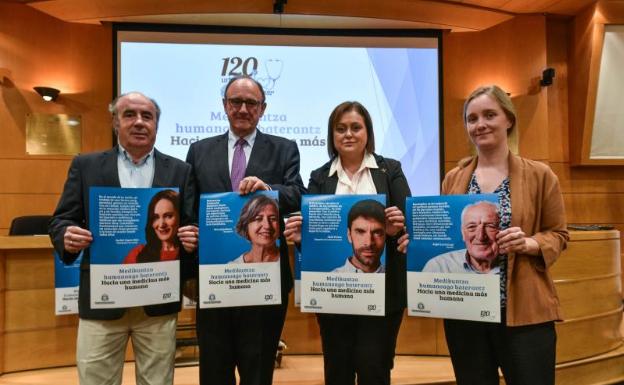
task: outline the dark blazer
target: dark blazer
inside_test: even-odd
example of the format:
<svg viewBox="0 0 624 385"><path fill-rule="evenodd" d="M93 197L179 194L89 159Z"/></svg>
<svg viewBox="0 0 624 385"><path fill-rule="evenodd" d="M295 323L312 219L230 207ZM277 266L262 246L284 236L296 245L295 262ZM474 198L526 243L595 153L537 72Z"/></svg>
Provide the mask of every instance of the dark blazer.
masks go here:
<svg viewBox="0 0 624 385"><path fill-rule="evenodd" d="M73 263L79 255L67 252L64 248L63 238L66 227L73 225L89 229L89 188L93 186L104 187L120 187L117 164L118 150L117 146L112 149L102 152L80 155L74 158L71 164L62 194L49 226L49 233L55 249L59 254L64 263L69 264ZM181 226L191 223L193 217L194 187L190 166L184 162L154 150L155 171L152 187L178 187L180 194L180 206ZM90 251L88 247L84 252L80 270L79 303L79 316L84 319L112 320L121 318L125 312L125 308L109 309L91 309L90 304ZM156 316L174 313L180 311L180 301L167 304L144 306L147 315ZM189 263L190 257L181 249L180 256L181 270L181 285L184 279L184 265Z"/></svg>
<svg viewBox="0 0 624 385"><path fill-rule="evenodd" d="M255 140L247 166L245 176L255 176L259 178L274 190L279 192L279 203L280 215L285 215L300 209L301 196L305 191L299 172L300 158L296 143L287 139L267 134L257 131ZM204 139L191 145L187 155L187 161L192 167L197 189L196 194L197 198L201 193L215 193L232 191L228 160L228 133L214 137ZM285 239L281 236L280 247L280 253L282 294L287 295L293 285L287 247ZM280 221L280 226L283 231L283 221Z"/></svg>
<svg viewBox="0 0 624 385"><path fill-rule="evenodd" d="M370 169L371 175L378 194L385 194L387 199L387 207L396 206L405 214L405 202L407 197L411 196L411 192L405 176L398 161L373 154L378 165L378 169ZM388 237L386 243L386 314L403 310L406 306L406 255L397 251L397 239ZM308 189L309 194L335 194L338 178L336 173L329 177L329 172L332 160L325 164L311 173Z"/></svg>

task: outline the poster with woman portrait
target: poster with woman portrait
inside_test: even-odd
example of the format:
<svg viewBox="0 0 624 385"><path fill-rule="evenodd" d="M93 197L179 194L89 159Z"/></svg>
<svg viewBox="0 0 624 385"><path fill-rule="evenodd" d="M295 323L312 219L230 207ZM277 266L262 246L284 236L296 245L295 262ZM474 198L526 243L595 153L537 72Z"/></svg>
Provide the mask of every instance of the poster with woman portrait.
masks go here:
<svg viewBox="0 0 624 385"><path fill-rule="evenodd" d="M178 188L132 188L90 187L89 228L93 235L90 260L91 308L113 308L149 305L180 301L180 268L179 257L182 247L177 235L180 219Z"/></svg>
<svg viewBox="0 0 624 385"><path fill-rule="evenodd" d="M301 248L301 311L306 312L369 315L382 317L385 313L385 248L386 240L385 195L305 195L302 202L302 214L303 218Z"/></svg>
<svg viewBox="0 0 624 385"><path fill-rule="evenodd" d="M410 239L407 255L408 314L414 316L434 317L493 322L500 322L500 275L504 270L504 258L499 252L496 238L500 228L499 206L496 194L474 194L470 195L450 195L406 198L406 224Z"/></svg>
<svg viewBox="0 0 624 385"><path fill-rule="evenodd" d="M279 243L280 232L278 196L278 191L260 191L253 194L243 196L234 192L211 194L202 194L200 198L199 217L199 300L200 308L208 308L281 304L280 260Z"/></svg>

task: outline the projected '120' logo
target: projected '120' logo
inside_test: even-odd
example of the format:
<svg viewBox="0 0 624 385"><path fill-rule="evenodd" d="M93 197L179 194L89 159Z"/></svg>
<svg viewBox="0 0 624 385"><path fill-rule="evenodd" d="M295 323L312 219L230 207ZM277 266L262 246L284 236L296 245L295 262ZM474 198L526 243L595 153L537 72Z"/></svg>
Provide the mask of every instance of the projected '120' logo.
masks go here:
<svg viewBox="0 0 624 385"><path fill-rule="evenodd" d="M252 77L260 83L261 83L265 91L268 95L272 95L276 82L281 76L283 68L283 61L280 59L269 59L264 61L263 65L265 72L264 74L260 74L258 69L259 65L259 60L255 57L242 58L237 56L235 57L228 57L222 58L223 64L221 71L221 77L231 77L244 75Z"/></svg>
<svg viewBox="0 0 624 385"><path fill-rule="evenodd" d="M243 60L242 58L238 57L227 57L222 59L223 61L223 65L222 69L221 76L229 76L231 77L244 75L249 76L254 76L257 72L258 64L258 60L254 57L250 57Z"/></svg>

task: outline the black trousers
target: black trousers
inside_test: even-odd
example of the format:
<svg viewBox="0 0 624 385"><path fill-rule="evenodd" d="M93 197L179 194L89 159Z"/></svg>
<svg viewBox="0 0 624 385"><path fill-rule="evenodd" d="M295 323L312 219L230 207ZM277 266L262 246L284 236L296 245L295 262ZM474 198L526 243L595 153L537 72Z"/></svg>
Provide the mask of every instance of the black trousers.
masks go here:
<svg viewBox="0 0 624 385"><path fill-rule="evenodd" d="M200 351L200 385L236 385L235 371L237 367L240 378L240 385L270 385L272 382L276 353L284 323L287 309L288 297L284 295L281 299L285 302L280 305L242 307L214 309L202 309L197 311L197 332Z"/></svg>
<svg viewBox="0 0 624 385"><path fill-rule="evenodd" d="M472 321L452 320L444 320L444 325L447 343L450 353L456 380L458 385L499 385L498 369L500 366L507 385L554 385L556 344L556 335L554 322L549 322L532 325L513 327L506 326L504 321L499 324Z"/></svg>
<svg viewBox="0 0 624 385"><path fill-rule="evenodd" d="M320 328L324 361L325 385L354 385L357 378L357 385L390 385L390 374L393 364L396 342L403 314L401 310L382 317L351 315L317 314L317 318Z"/></svg>

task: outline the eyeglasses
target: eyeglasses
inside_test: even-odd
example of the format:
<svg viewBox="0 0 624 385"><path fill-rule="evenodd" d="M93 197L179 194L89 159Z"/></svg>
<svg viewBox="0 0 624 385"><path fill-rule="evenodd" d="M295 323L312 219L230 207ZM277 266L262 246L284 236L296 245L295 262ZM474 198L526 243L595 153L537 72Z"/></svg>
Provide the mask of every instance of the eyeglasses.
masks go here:
<svg viewBox="0 0 624 385"><path fill-rule="evenodd" d="M237 110L241 108L243 104L245 104L247 109L250 110L255 110L264 102L253 99L230 98L227 98L227 103L233 108Z"/></svg>

